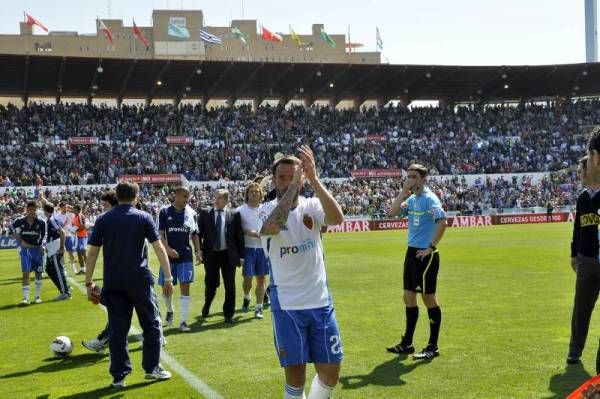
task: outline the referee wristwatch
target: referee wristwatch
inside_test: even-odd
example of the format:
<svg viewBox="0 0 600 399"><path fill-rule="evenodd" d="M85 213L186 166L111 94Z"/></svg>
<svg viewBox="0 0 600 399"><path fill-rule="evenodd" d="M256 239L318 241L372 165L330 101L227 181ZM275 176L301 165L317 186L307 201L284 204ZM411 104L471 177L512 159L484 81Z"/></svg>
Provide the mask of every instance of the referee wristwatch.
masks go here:
<svg viewBox="0 0 600 399"><path fill-rule="evenodd" d="M432 244L434 243L430 243L429 246L430 249L431 247L432 251L436 251L437 249L435 245Z"/></svg>

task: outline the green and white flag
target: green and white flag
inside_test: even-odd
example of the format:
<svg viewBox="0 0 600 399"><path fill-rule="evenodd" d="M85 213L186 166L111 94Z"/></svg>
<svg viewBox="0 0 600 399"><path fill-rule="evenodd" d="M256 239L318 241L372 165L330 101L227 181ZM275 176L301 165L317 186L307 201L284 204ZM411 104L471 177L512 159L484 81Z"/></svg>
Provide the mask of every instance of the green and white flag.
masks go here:
<svg viewBox="0 0 600 399"><path fill-rule="evenodd" d="M245 46L247 44L246 39L246 37L237 27L233 26L231 28L231 32L234 38L240 39Z"/></svg>
<svg viewBox="0 0 600 399"><path fill-rule="evenodd" d="M325 32L323 28L321 28L321 37L330 47L335 48L336 46L336 42Z"/></svg>

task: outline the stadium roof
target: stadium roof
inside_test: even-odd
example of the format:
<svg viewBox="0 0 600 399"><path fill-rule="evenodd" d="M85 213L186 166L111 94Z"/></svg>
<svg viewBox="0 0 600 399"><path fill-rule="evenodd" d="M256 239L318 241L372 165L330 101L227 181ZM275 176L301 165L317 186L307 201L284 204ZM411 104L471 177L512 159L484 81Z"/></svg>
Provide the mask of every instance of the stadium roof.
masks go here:
<svg viewBox="0 0 600 399"><path fill-rule="evenodd" d="M413 100L430 100L443 99L454 102L505 101L559 96L567 97L600 95L600 63L532 66L472 66L331 64L162 60L152 59L101 59L46 56L0 55L0 96L17 96L26 99L33 96L50 97L88 97L121 99L125 98L164 99L253 99L309 99L313 101L319 99L339 101L346 99L370 100L375 99L391 100L405 96Z"/></svg>

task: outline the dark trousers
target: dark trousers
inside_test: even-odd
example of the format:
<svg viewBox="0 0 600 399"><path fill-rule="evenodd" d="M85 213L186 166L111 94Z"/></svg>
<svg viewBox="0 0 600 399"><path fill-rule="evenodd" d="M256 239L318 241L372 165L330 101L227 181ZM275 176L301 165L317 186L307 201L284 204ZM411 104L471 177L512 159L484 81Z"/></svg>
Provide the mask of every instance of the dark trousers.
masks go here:
<svg viewBox="0 0 600 399"><path fill-rule="evenodd" d="M63 254L56 254L47 258L46 267L46 272L50 278L61 294L70 294L70 289L67 283L67 281L63 261Z"/></svg>
<svg viewBox="0 0 600 399"><path fill-rule="evenodd" d="M97 338L99 341L103 341L108 339L109 335L109 329L110 325L107 321L107 323L104 329L98 334Z"/></svg>
<svg viewBox="0 0 600 399"><path fill-rule="evenodd" d="M236 293L235 282L235 277L236 267L229 264L227 250L223 251L215 251L213 259L209 262L205 262L205 307L208 309L214 298L217 290L220 284L220 279L219 272L221 273L225 290L225 300L223 306L223 313L225 318L232 318L235 308L235 297Z"/></svg>
<svg viewBox="0 0 600 399"><path fill-rule="evenodd" d="M573 311L572 315L571 336L569 351L569 356L580 357L583 351L588 333L591 316L600 290L600 264L597 259L579 255L577 259L578 264L577 271L575 294Z"/></svg>
<svg viewBox="0 0 600 399"><path fill-rule="evenodd" d="M161 323L156 295L153 287L147 283L138 283L122 290L102 290L102 302L107 308L109 328L110 372L115 380L120 380L132 371L129 355L127 338L131 323L134 308L143 332L143 345L142 366L147 373L151 373L159 363L161 347Z"/></svg>

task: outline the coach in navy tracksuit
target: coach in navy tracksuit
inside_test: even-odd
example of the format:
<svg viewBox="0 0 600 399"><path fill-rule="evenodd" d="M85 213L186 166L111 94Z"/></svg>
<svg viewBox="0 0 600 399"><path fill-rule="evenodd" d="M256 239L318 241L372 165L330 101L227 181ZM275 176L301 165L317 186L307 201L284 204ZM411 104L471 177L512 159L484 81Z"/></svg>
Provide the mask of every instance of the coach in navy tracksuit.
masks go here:
<svg viewBox="0 0 600 399"><path fill-rule="evenodd" d="M116 194L119 204L110 211L97 218L89 244L86 277L86 285L89 300L97 299L96 288L92 280L95 264L101 247L103 247L104 270L103 275L102 303L106 305L109 321L110 372L113 377L113 386L122 388L125 384L125 378L132 370L128 352L127 335L130 328L133 309L135 309L143 332L143 352L142 365L146 373L145 378L161 380L170 378L171 374L160 366L159 362L161 346L161 323L152 272L149 267L145 239L152 245L165 275L164 294L171 295L173 289L168 257L160 241L156 227L150 215L134 208L139 192L138 184L125 182L116 185Z"/></svg>

